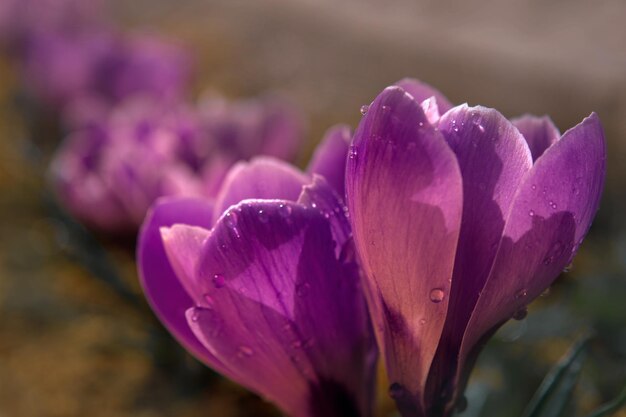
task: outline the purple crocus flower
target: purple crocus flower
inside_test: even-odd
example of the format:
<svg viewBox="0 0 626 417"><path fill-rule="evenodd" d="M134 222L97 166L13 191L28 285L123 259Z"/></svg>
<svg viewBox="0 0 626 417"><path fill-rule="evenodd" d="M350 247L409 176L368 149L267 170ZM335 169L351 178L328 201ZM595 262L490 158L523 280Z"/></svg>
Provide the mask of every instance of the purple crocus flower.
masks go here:
<svg viewBox="0 0 626 417"><path fill-rule="evenodd" d="M100 0L3 0L0 4L0 46L8 47L11 51L19 54L19 51L35 32L57 32L74 33L93 30L94 26L102 25L105 12L104 2Z"/></svg>
<svg viewBox="0 0 626 417"><path fill-rule="evenodd" d="M449 416L460 399L470 370L483 343L502 324L513 317L523 317L527 305L545 290L571 261L583 239L598 208L605 175L605 143L599 119L594 113L561 136L549 119L527 116L510 122L493 108L453 106L437 91L417 81L405 80L384 90L369 107L354 136L347 167L346 190L355 244L366 276L369 308L391 384L390 391L403 416Z"/></svg>
<svg viewBox="0 0 626 417"><path fill-rule="evenodd" d="M270 102L263 100L229 104L232 114L219 104L224 121L214 119L208 125L204 113L176 102L156 100L150 96L130 97L109 112L106 104L94 97L84 97L64 113L66 123L76 129L59 150L52 166L52 172L60 200L77 218L90 227L112 234L132 233L137 230L151 204L159 197L170 195L189 195L215 197L228 170L237 160L250 158L251 153L241 154L229 141L247 140L255 152L277 156L290 155L301 139L301 122L294 109L275 98ZM228 125L233 136L229 136L217 128Z"/></svg>
<svg viewBox="0 0 626 417"><path fill-rule="evenodd" d="M184 94L189 86L192 72L192 60L190 54L182 45L154 34L146 33L133 33L124 35L118 35L110 49L94 73L94 79L95 91L115 102L136 94L148 94L160 99L169 100L179 98Z"/></svg>
<svg viewBox="0 0 626 417"><path fill-rule="evenodd" d="M60 31L39 31L31 34L22 49L20 55L21 71L24 78L24 85L30 94L38 100L49 105L62 106L83 95L90 93L94 90L96 74L104 59L113 48L114 43L110 31L95 31L78 35L65 33Z"/></svg>
<svg viewBox="0 0 626 417"><path fill-rule="evenodd" d="M214 195L219 189L228 169L239 160L247 160L257 155L271 156L289 161L293 160L300 148L301 141L303 137L304 125L301 115L289 101L279 96L266 95L251 99L229 100L214 93L207 93L198 102L198 117L201 129L205 137L197 137L195 141L190 141L190 151L194 158L206 164L205 176L210 194Z"/></svg>
<svg viewBox="0 0 626 417"><path fill-rule="evenodd" d="M112 234L132 233L136 231L151 204L159 197L167 195L204 195L204 186L200 177L181 156L185 138L190 133L187 122L192 116L189 110L181 106L174 108L165 107L147 99L133 99L124 103L102 121L96 118L84 122L85 126L70 135L58 151L51 168L56 190L62 203L81 221L92 228Z"/></svg>
<svg viewBox="0 0 626 417"><path fill-rule="evenodd" d="M304 174L276 159L262 157L238 164L231 169L214 203L196 199L169 199L158 202L146 218L139 237L138 261L142 285L152 307L169 330L196 357L215 370L272 401L288 415L296 417L346 417L371 415L375 373L376 349L360 284L359 269L355 262L348 221L342 200L322 176ZM329 170L336 160L346 156L347 144L345 148L326 146L317 155L316 169ZM337 178L329 178L333 183L342 182Z"/></svg>
<svg viewBox="0 0 626 417"><path fill-rule="evenodd" d="M137 94L148 95L160 100L174 100L181 97L189 86L191 73L191 60L189 54L182 46L159 37L142 33L122 34L110 28L101 27L94 30L77 33L58 31L34 31L23 45L20 56L26 88L38 99L48 104L60 106L67 105L86 96L94 96L106 103L112 105Z"/></svg>

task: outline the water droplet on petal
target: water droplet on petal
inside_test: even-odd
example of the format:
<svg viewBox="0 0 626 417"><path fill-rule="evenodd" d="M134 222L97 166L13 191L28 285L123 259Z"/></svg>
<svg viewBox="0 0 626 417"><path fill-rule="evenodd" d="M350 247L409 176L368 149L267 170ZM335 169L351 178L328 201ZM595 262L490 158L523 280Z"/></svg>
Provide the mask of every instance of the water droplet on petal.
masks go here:
<svg viewBox="0 0 626 417"><path fill-rule="evenodd" d="M533 184L531 187L532 190L536 190L537 188L537 186Z"/></svg>
<svg viewBox="0 0 626 417"><path fill-rule="evenodd" d="M351 159L356 160L357 156L357 151L354 145L350 145L349 154L349 159Z"/></svg>
<svg viewBox="0 0 626 417"><path fill-rule="evenodd" d="M232 231L236 238L240 238L239 229L238 231L237 224L237 216L236 212L232 211L228 213L227 213L225 217L225 222L227 227Z"/></svg>
<svg viewBox="0 0 626 417"><path fill-rule="evenodd" d="M529 212L529 216L532 217L536 216L535 215L535 214L534 210L530 210Z"/></svg>
<svg viewBox="0 0 626 417"><path fill-rule="evenodd" d="M439 288L434 288L436 289L432 289L429 296L431 301L435 303L438 303L444 300L445 294L443 290Z"/></svg>
<svg viewBox="0 0 626 417"><path fill-rule="evenodd" d="M199 314L197 310L192 311L191 320L193 322L197 322L199 319Z"/></svg>
<svg viewBox="0 0 626 417"><path fill-rule="evenodd" d="M392 383L389 387L388 391L389 395L392 399L396 400L405 396L406 392L406 390L401 384L397 383Z"/></svg>
<svg viewBox="0 0 626 417"><path fill-rule="evenodd" d="M279 206L278 211L281 217L286 218L287 218L291 215L292 209L290 206L282 203Z"/></svg>
<svg viewBox="0 0 626 417"><path fill-rule="evenodd" d="M215 287L216 288L221 288L225 286L225 278L223 275L219 274L215 274L212 279L213 284Z"/></svg>
<svg viewBox="0 0 626 417"><path fill-rule="evenodd" d="M296 293L299 297L303 297L307 295L308 295L311 285L307 282L303 282L305 283L298 284L296 288Z"/></svg>
<svg viewBox="0 0 626 417"><path fill-rule="evenodd" d="M362 115L366 115L369 109L369 105L362 105L360 108L360 112Z"/></svg>
<svg viewBox="0 0 626 417"><path fill-rule="evenodd" d="M522 299L520 298L526 297L528 292L527 289L523 288L522 288L515 294L515 298L518 299Z"/></svg>
<svg viewBox="0 0 626 417"><path fill-rule="evenodd" d="M269 221L269 217L267 212L265 210L261 209L258 211L258 215L259 219L262 223L266 223Z"/></svg>
<svg viewBox="0 0 626 417"><path fill-rule="evenodd" d="M519 321L522 320L526 318L528 312L527 308L522 308L513 313L512 319Z"/></svg>

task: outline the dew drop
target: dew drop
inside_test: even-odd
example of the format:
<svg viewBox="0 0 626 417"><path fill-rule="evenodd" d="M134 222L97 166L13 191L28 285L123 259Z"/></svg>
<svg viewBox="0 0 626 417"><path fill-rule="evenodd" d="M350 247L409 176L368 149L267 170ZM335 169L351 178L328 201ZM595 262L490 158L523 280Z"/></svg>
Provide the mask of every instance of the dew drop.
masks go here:
<svg viewBox="0 0 626 417"><path fill-rule="evenodd" d="M406 392L406 390L401 384L397 383L392 383L389 387L388 391L389 395L392 399L396 400L405 396Z"/></svg>
<svg viewBox="0 0 626 417"><path fill-rule="evenodd" d="M526 318L528 312L527 308L522 308L513 313L512 319L519 321L522 320Z"/></svg>
<svg viewBox="0 0 626 417"><path fill-rule="evenodd" d="M537 186L533 184L531 187L532 190L536 190L537 188Z"/></svg>
<svg viewBox="0 0 626 417"><path fill-rule="evenodd" d="M529 214L530 217L534 217L535 215L535 214L534 210L530 210L528 214Z"/></svg>
<svg viewBox="0 0 626 417"><path fill-rule="evenodd" d="M357 151L354 145L350 145L349 154L349 159L356 160L357 156Z"/></svg>
<svg viewBox="0 0 626 417"><path fill-rule="evenodd" d="M362 105L360 108L360 112L362 115L366 115L369 109L369 105Z"/></svg>
<svg viewBox="0 0 626 417"><path fill-rule="evenodd" d="M226 225L232 232L235 236L236 238L240 238L239 229L238 231L237 222L237 214L234 211L228 212L225 217L225 221Z"/></svg>
<svg viewBox="0 0 626 417"><path fill-rule="evenodd" d="M284 218L288 218L291 214L292 210L292 208L288 205L281 203L278 208L279 215Z"/></svg>
<svg viewBox="0 0 626 417"><path fill-rule="evenodd" d="M433 303L438 303L444 300L445 294L443 290L439 288L434 288L436 289L432 289L429 295L430 299Z"/></svg>
<svg viewBox="0 0 626 417"><path fill-rule="evenodd" d="M308 282L303 282L305 283L298 284L296 288L296 295L298 295L300 297L305 297L309 292L311 286L310 285Z"/></svg>
<svg viewBox="0 0 626 417"><path fill-rule="evenodd" d="M263 223L267 223L269 221L269 217L267 212L265 210L261 209L258 212L258 216L259 220Z"/></svg>
<svg viewBox="0 0 626 417"><path fill-rule="evenodd" d="M524 289L520 289L515 295L516 300L517 299L520 299L526 297L528 292L527 289L523 288Z"/></svg>
<svg viewBox="0 0 626 417"><path fill-rule="evenodd" d="M191 320L193 322L197 322L199 319L199 314L197 310L192 311Z"/></svg>
<svg viewBox="0 0 626 417"><path fill-rule="evenodd" d="M212 279L213 284L215 287L216 288L221 288L225 286L225 278L223 275L219 274L215 274Z"/></svg>

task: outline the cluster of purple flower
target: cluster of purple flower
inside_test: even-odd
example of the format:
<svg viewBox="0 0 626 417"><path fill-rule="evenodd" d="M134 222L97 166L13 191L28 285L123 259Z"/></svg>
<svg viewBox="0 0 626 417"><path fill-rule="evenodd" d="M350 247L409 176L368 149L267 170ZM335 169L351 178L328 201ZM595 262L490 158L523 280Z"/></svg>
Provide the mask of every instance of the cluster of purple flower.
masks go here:
<svg viewBox="0 0 626 417"><path fill-rule="evenodd" d="M88 226L112 233L135 232L143 220L137 251L142 286L155 312L179 342L208 366L276 403L288 415L300 417L366 417L372 415L377 358L382 356L390 383L389 392L404 417L449 417L463 400L462 394L474 361L485 341L508 319L524 317L527 305L547 288L575 255L598 207L605 174L605 143L599 119L594 113L562 135L548 117L527 116L509 121L494 109L452 105L438 90L408 78L381 92L371 105L362 107L363 117L355 133L342 124L329 130L304 173L286 162L299 150L302 122L289 105L273 97L232 103L208 95L192 106L183 100L191 71L190 56L176 45L145 35L119 33L97 18L95 3L80 1L7 0L0 5L1 34L19 58L33 96L63 109L63 119L72 131L52 163L52 173L61 202Z"/></svg>
<svg viewBox="0 0 626 417"><path fill-rule="evenodd" d="M384 90L371 105L362 107L363 117L353 136L345 126L331 130L317 151L306 174L281 161L262 157L232 167L215 199L172 198L159 201L151 210L139 234L138 261L143 288L154 310L179 342L210 367L276 403L286 414L299 417L370 416L373 408L373 390L377 356L380 351L390 382L389 392L404 417L449 416L464 402L462 394L474 362L484 342L507 320L524 318L526 306L544 291L573 258L597 210L605 174L605 142L599 119L594 113L562 135L547 117L526 116L509 121L494 109L452 105L441 93L422 83L408 79Z"/></svg>
<svg viewBox="0 0 626 417"><path fill-rule="evenodd" d="M292 159L297 151L302 129L300 118L284 100L270 96L248 101L229 102L217 97L205 97L196 107L180 102L159 102L142 96L126 99L109 112L85 112L85 106L79 112L80 125L65 141L52 164L53 179L61 201L77 218L91 227L112 234L135 233L152 203L160 196L180 195L214 197L227 171L236 161L260 154Z"/></svg>
<svg viewBox="0 0 626 417"><path fill-rule="evenodd" d="M278 97L268 96L242 101L229 102L218 96L208 94L197 103L186 103L192 72L192 60L189 52L180 45L147 33L130 33L118 30L105 20L102 4L95 1L73 0L8 0L0 6L1 40L19 64L25 88L34 99L57 112L68 135L52 163L52 178L61 202L73 215L89 227L111 234L131 234L136 232L150 205L159 197L169 195L189 195L213 197L228 169L237 161L257 155L266 155L291 160L300 148L303 121L290 103Z"/></svg>

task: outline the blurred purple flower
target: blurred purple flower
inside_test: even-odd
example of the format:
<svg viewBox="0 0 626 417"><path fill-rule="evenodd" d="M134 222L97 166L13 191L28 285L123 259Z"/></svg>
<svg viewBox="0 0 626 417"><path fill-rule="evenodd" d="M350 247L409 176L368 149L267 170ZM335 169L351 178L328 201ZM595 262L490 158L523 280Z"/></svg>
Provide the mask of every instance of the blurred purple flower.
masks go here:
<svg viewBox="0 0 626 417"><path fill-rule="evenodd" d="M198 115L201 130L209 138L198 137L190 141L190 158L195 159L206 166L205 176L210 194L216 194L228 169L239 160L247 160L256 155L266 155L290 161L296 157L302 143L304 125L302 117L293 104L281 97L268 95L253 99L230 101L221 96L211 93L201 98L198 105Z"/></svg>
<svg viewBox="0 0 626 417"><path fill-rule="evenodd" d="M192 66L192 60L188 51L181 45L171 40L164 39L155 34L141 33L136 33L118 37L94 74L96 90L101 95L115 102L135 94L148 94L165 100L179 98L189 86Z"/></svg>
<svg viewBox="0 0 626 417"><path fill-rule="evenodd" d="M135 94L150 95L158 99L169 100L181 97L189 85L191 70L191 59L186 50L176 43L146 34L122 35L106 27L97 30L87 31L77 34L58 31L39 31L32 34L24 45L21 57L25 86L34 96L48 104L63 106L87 96L97 97L105 103L113 104Z"/></svg>
<svg viewBox="0 0 626 417"><path fill-rule="evenodd" d="M0 5L0 45L8 48L13 52L17 53L31 37L34 34L43 32L78 33L86 30L91 31L94 27L102 25L106 14L103 0L1 0Z"/></svg>
<svg viewBox="0 0 626 417"><path fill-rule="evenodd" d="M529 116L510 122L497 111L483 107L453 106L439 92L417 81L405 80L383 91L369 107L354 136L347 168L346 189L354 240L368 282L369 306L391 384L389 391L404 416L450 416L459 401L473 363L483 343L502 324L511 318L522 318L528 304L545 290L571 261L583 239L598 208L605 175L605 142L599 119L594 113L561 136L549 119Z"/></svg>
<svg viewBox="0 0 626 417"><path fill-rule="evenodd" d="M75 130L60 148L52 165L52 173L59 199L77 218L90 227L114 234L136 231L150 206L158 197L170 195L190 195L214 197L228 170L237 160L246 159L255 154L278 156L291 155L300 142L302 136L301 121L294 109L275 98L271 100L246 101L240 105L234 102L224 106L221 101L215 102L222 117L207 118L194 109L172 101L164 102L149 96L137 96L128 99L109 112L106 104L96 98L85 97L67 109L64 115L66 123ZM204 103L204 113L210 107L210 103ZM223 127L228 127L229 134L224 133Z"/></svg>
<svg viewBox="0 0 626 417"><path fill-rule="evenodd" d="M166 195L203 195L202 181L180 156L187 130L187 110L183 108L172 109L161 106L148 99L134 99L124 103L109 116L101 120L95 119L70 135L58 151L51 168L54 184L61 201L77 218L90 227L111 233L134 233L143 219L148 208L158 197Z"/></svg>
<svg viewBox="0 0 626 417"><path fill-rule="evenodd" d="M38 32L31 35L21 54L21 67L24 86L29 93L38 100L50 105L61 106L66 104L76 98L94 91L96 73L113 47L113 40L109 32L93 32L79 36L70 35L60 32Z"/></svg>
<svg viewBox="0 0 626 417"><path fill-rule="evenodd" d="M271 158L263 157L238 164L231 169L214 203L196 199L168 199L159 201L146 218L139 237L138 263L144 291L157 315L182 344L199 359L217 371L274 402L288 415L296 417L354 417L371 415L375 374L376 349L363 296L344 202L322 176L303 174L287 164ZM318 153L316 166L325 169L347 155L347 145L343 148L326 146ZM333 183L344 182L342 171L339 178L328 178Z"/></svg>

